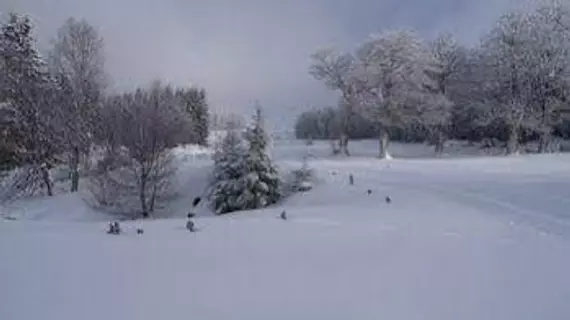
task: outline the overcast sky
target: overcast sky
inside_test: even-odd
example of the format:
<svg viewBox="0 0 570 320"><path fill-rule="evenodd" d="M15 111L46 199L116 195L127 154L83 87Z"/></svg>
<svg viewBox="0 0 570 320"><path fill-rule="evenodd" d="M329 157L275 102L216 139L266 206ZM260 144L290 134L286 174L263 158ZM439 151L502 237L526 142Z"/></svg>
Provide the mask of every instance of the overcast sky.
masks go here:
<svg viewBox="0 0 570 320"><path fill-rule="evenodd" d="M46 47L58 28L67 17L85 18L100 31L106 42L107 68L116 88L124 89L147 84L153 79L159 78L176 85L197 84L207 89L212 107L219 109L249 111L257 99L274 121L290 124L297 113L311 106L333 105L335 101L334 95L308 75L309 54L317 48L332 46L347 49L365 39L369 34L387 28L407 27L416 29L427 38L443 31L453 32L464 43L474 43L499 15L519 0L261 0L11 0L0 0L0 12L16 11L30 14L37 28L36 35L41 46Z"/></svg>

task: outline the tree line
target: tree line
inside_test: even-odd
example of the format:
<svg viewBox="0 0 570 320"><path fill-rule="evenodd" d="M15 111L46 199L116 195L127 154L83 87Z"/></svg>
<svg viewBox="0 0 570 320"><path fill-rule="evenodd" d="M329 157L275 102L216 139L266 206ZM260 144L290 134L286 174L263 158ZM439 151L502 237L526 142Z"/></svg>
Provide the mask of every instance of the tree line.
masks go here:
<svg viewBox="0 0 570 320"><path fill-rule="evenodd" d="M0 25L0 171L5 177L10 171L10 178L3 180L0 198L9 198L20 193L42 190L49 195L53 194L54 183L51 172L54 167L68 167L70 192L78 192L81 176L85 178L95 204L124 211L124 201L134 201L138 207L137 211L152 212L167 189L171 147L188 143L206 145L209 131L209 115L206 91L200 87L177 88L157 82L129 93L111 94L109 77L105 69L104 40L93 26L84 20L69 19L64 22L53 39L51 48L45 56L40 53L32 36L33 26L27 15L12 13ZM97 158L97 162L93 167L88 161Z"/></svg>
<svg viewBox="0 0 570 320"><path fill-rule="evenodd" d="M514 11L503 14L477 45L469 47L461 45L448 33L429 41L420 38L415 32L406 30L389 30L371 36L352 52L344 53L331 49L318 50L313 55L309 73L340 95L338 107L309 111L299 115L295 129L298 138L338 139L337 152L349 155L348 139L377 137L379 141L379 157L388 157L388 140L422 141L428 139L435 145L436 153L441 153L446 139L464 139L476 141L486 137L496 138L505 141L506 153L511 154L519 151L521 143L533 139L538 141L538 152L547 152L554 135L569 136L570 44L570 4L556 0L546 0L538 3L531 9Z"/></svg>

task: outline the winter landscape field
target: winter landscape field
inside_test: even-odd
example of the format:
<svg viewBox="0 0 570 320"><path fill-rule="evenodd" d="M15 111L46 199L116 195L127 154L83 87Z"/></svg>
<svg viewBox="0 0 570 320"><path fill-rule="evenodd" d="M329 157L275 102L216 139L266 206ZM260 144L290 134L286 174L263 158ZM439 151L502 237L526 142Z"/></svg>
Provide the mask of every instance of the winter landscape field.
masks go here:
<svg viewBox="0 0 570 320"><path fill-rule="evenodd" d="M569 154L503 157L451 157L436 159L414 157L421 146L396 146L394 150L409 151L409 157L383 161L366 156L368 142L353 142L351 148L364 156L341 159L328 157L327 144L319 142L309 148L301 142L279 142L272 151L281 169L296 167L307 153L311 154L309 166L315 170L317 179L313 190L297 195L267 209L225 216L213 216L202 206L195 221L199 232L189 233L184 227L184 212L205 182L204 168L209 161L193 154L178 153L180 178L194 187L196 194L189 194L173 207L180 218L124 222L125 232L118 236L106 235L108 217L91 211L83 202L79 193L14 203L1 214L15 219L0 220L0 319L433 319L568 319L570 315L570 159ZM288 213L287 221L277 218L284 209ZM137 236L134 228L143 226L145 233ZM349 173L354 176L354 185L349 184Z"/></svg>
<svg viewBox="0 0 570 320"><path fill-rule="evenodd" d="M284 1L76 0L70 1L0 0L0 320L266 320L570 320L570 0L420 0Z"/></svg>

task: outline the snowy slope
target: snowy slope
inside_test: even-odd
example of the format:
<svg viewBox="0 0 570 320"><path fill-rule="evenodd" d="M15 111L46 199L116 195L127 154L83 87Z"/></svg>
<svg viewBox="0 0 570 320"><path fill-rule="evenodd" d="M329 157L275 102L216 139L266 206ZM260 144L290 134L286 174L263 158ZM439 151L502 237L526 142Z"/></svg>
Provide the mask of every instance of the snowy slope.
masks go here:
<svg viewBox="0 0 570 320"><path fill-rule="evenodd" d="M570 313L570 189L570 155L548 155L505 158L393 160L386 162L360 157L342 160L312 159L311 164L318 172L322 182L312 192L297 195L279 207L222 217L203 216L195 219L200 232L191 235L184 228L184 221L177 219L144 222L145 235L137 236L133 229L139 223L125 224L128 233L118 236L105 235L105 222L79 223L62 219L0 221L0 319L249 319L570 319ZM280 149L283 159L290 160L304 148ZM284 207L289 214L288 222L276 218ZM355 175L355 186L348 185L348 173ZM387 194L393 199L390 205L384 201Z"/></svg>

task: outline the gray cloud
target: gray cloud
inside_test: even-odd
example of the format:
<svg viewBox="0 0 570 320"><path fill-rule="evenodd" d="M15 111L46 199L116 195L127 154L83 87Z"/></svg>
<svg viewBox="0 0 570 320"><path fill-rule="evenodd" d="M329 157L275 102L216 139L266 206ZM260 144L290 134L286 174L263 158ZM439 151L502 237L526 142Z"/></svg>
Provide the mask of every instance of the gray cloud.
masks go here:
<svg viewBox="0 0 570 320"><path fill-rule="evenodd" d="M307 74L310 52L319 47L334 45L346 49L363 40L369 33L392 27L416 28L428 38L442 31L454 32L464 43L473 43L492 23L494 19L517 1L513 0L322 0L307 1L221 0L196 1L172 0L2 0L0 11L5 12L14 10L30 14L35 22L39 43L46 48L61 23L69 16L86 19L98 28L106 40L107 66L116 88L123 89L146 84L157 77L174 84L196 84L204 87L209 91L211 103L215 108L248 111L258 99L274 121L289 125L296 114L309 106L320 106L335 103L335 96Z"/></svg>

